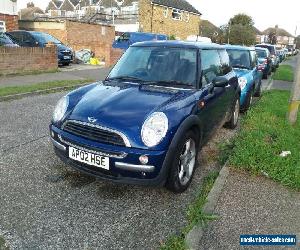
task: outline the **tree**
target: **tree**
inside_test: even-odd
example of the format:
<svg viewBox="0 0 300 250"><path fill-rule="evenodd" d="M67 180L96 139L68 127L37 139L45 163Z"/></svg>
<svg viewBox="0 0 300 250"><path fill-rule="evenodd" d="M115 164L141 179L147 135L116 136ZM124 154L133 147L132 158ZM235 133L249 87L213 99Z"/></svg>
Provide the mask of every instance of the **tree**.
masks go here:
<svg viewBox="0 0 300 250"><path fill-rule="evenodd" d="M271 29L268 33L267 37L268 41L268 43L273 44L273 45L277 44L277 38L276 29Z"/></svg>
<svg viewBox="0 0 300 250"><path fill-rule="evenodd" d="M240 25L253 27L254 26L254 22L252 18L252 17L249 16L245 14L238 14L236 15L229 20L229 23L232 25L238 25L238 24Z"/></svg>
<svg viewBox="0 0 300 250"><path fill-rule="evenodd" d="M226 35L227 41L229 36L229 41L231 44L242 45L247 45L247 46L255 44L256 36L254 27L254 23L253 18L245 14L237 14L229 20L229 22L227 26L225 26L226 31Z"/></svg>

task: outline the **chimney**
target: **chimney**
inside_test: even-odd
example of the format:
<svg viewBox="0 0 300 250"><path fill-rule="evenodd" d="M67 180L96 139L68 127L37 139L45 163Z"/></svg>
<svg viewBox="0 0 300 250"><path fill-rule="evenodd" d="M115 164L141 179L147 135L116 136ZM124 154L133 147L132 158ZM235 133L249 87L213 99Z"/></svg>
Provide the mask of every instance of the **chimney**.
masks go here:
<svg viewBox="0 0 300 250"><path fill-rule="evenodd" d="M33 2L28 2L27 4L27 8L31 8L35 7Z"/></svg>

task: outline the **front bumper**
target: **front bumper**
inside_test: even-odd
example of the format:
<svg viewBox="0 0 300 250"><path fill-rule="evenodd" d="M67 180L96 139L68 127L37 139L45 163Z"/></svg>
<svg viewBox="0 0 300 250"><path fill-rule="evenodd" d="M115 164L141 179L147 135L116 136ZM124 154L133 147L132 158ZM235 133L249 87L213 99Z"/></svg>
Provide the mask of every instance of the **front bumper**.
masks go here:
<svg viewBox="0 0 300 250"><path fill-rule="evenodd" d="M91 141L85 139L68 133L50 124L51 141L58 157L68 165L80 171L100 179L107 179L116 182L128 184L155 186L160 186L164 185L167 176L172 154L165 151L155 151L107 145ZM109 157L110 165L110 169L108 170L92 166L73 160L69 158L69 146L103 155ZM140 163L139 158L142 155L147 155L149 160L146 166Z"/></svg>

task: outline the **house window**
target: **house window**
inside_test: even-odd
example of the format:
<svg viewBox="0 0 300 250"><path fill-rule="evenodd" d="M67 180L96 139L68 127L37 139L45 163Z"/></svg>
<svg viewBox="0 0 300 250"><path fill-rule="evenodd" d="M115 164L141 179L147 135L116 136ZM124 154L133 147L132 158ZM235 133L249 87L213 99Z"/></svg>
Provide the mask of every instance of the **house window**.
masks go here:
<svg viewBox="0 0 300 250"><path fill-rule="evenodd" d="M0 21L0 32L6 32L6 26L4 21Z"/></svg>
<svg viewBox="0 0 300 250"><path fill-rule="evenodd" d="M177 9L173 9L172 12L172 19L177 20L182 20L182 13L183 15L182 11L181 11Z"/></svg>
<svg viewBox="0 0 300 250"><path fill-rule="evenodd" d="M185 21L188 22L189 22L190 18L190 14L187 12L186 14Z"/></svg>
<svg viewBox="0 0 300 250"><path fill-rule="evenodd" d="M165 18L168 18L168 8L166 8L168 7L164 8L163 14Z"/></svg>

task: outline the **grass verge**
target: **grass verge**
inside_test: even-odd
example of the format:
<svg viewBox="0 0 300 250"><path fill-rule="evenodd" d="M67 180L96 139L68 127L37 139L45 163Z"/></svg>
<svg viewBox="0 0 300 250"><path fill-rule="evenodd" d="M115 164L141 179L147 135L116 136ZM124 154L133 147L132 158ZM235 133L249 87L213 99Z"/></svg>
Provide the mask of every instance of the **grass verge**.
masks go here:
<svg viewBox="0 0 300 250"><path fill-rule="evenodd" d="M280 80L284 81L293 82L294 78L294 71L292 67L293 66L287 65L280 65L279 67L274 74L273 77L274 80Z"/></svg>
<svg viewBox="0 0 300 250"><path fill-rule="evenodd" d="M61 71L58 69L52 69L50 70L36 70L21 72L16 73L6 74L1 73L1 70L0 72L0 76L8 77L13 76L19 76L32 75L36 75L48 73L56 73Z"/></svg>
<svg viewBox="0 0 300 250"><path fill-rule="evenodd" d="M287 91L272 90L265 93L257 105L252 108L245 116L242 121L241 127L241 131L238 136L234 139L232 145L225 147L225 150L232 149L229 158L229 166L249 171L253 174L258 175L264 175L284 185L300 191L300 146L299 142L300 138L300 116L297 123L293 126L287 122L286 117L290 93ZM280 154L283 151L289 151L292 153L286 157L281 157Z"/></svg>
<svg viewBox="0 0 300 250"><path fill-rule="evenodd" d="M9 248L6 243L5 239L1 236L0 237L0 249L3 250L9 250Z"/></svg>
<svg viewBox="0 0 300 250"><path fill-rule="evenodd" d="M215 172L211 172L206 178L205 176L202 186L196 199L188 208L187 215L188 225L183 229L179 235L176 235L169 238L164 245L161 246L161 250L182 250L186 249L185 242L185 237L190 230L197 224L201 224L205 225L209 221L215 219L214 215L205 214L202 210L206 202L207 197L214 183L217 178L219 173L214 171Z"/></svg>
<svg viewBox="0 0 300 250"><path fill-rule="evenodd" d="M37 91L45 90L53 88L65 87L69 87L86 83L91 81L90 79L87 79L83 80L72 80L54 81L41 83L29 85L17 86L0 87L0 97L1 97L18 94L27 93L31 93Z"/></svg>

